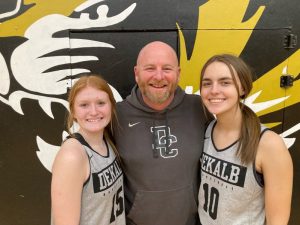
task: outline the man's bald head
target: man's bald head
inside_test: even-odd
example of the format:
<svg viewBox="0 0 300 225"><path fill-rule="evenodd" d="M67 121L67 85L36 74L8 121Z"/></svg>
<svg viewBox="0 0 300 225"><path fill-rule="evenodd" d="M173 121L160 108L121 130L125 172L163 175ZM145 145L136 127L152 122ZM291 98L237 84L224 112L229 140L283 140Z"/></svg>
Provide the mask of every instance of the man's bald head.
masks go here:
<svg viewBox="0 0 300 225"><path fill-rule="evenodd" d="M160 51L169 53L175 62L177 62L177 67L179 63L177 55L174 49L169 45L163 42L159 41L153 41L155 42L151 42L144 46L140 51L138 55L136 64L139 65L141 60L142 60L146 57L147 58L149 53Z"/></svg>

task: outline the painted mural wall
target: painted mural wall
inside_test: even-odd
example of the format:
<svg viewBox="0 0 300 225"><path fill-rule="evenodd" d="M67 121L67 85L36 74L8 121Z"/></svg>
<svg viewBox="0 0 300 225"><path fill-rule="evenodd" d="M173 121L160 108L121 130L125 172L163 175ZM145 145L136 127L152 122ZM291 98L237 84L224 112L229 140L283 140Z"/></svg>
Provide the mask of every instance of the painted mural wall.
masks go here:
<svg viewBox="0 0 300 225"><path fill-rule="evenodd" d="M86 72L100 73L110 84L118 102L127 96L134 84L133 68L138 51L147 43L154 40L163 40L177 49L182 70L180 81L180 86L188 93L199 93L199 74L202 66L209 57L217 53L232 53L240 56L249 63L256 75L253 91L245 102L260 116L261 122L282 136L291 153L294 164L294 187L292 211L290 224L299 224L300 218L300 99L300 50L296 38L300 36L300 19L297 10L297 0L278 1L222 0L149 1L115 0L1 0L0 5L0 176L0 225L37 225L50 224L50 193L51 165L62 141L66 134L64 130L65 118L68 107L66 100L68 88L75 82L79 74ZM281 76L292 75L293 86L281 87L280 82Z"/></svg>

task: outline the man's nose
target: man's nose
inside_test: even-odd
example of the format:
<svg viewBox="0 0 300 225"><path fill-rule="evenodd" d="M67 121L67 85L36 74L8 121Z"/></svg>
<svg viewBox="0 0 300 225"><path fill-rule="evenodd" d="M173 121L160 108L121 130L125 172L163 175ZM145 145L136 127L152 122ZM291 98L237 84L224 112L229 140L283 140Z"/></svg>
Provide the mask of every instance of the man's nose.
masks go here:
<svg viewBox="0 0 300 225"><path fill-rule="evenodd" d="M157 69L155 75L155 79L160 80L162 80L164 76L163 71L162 69Z"/></svg>

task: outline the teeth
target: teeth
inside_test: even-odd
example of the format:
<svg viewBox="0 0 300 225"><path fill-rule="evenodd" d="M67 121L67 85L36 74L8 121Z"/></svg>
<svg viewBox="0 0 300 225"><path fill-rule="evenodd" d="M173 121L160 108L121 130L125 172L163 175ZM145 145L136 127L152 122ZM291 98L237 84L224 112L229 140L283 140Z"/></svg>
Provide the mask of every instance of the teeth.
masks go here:
<svg viewBox="0 0 300 225"><path fill-rule="evenodd" d="M210 99L210 102L215 103L223 102L225 100L221 99Z"/></svg>
<svg viewBox="0 0 300 225"><path fill-rule="evenodd" d="M167 86L167 84L150 84L152 87L157 88L163 88Z"/></svg>
<svg viewBox="0 0 300 225"><path fill-rule="evenodd" d="M151 85L155 88L164 88L165 86L166 85L160 86Z"/></svg>
<svg viewBox="0 0 300 225"><path fill-rule="evenodd" d="M88 119L88 122L95 122L100 121L100 119Z"/></svg>

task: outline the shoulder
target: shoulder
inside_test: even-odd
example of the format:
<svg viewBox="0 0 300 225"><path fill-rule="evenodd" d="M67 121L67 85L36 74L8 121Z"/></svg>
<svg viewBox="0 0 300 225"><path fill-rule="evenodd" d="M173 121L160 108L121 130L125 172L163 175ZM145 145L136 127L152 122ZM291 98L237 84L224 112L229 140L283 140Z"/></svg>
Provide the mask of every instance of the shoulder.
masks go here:
<svg viewBox="0 0 300 225"><path fill-rule="evenodd" d="M191 107L193 107L199 109L201 111L205 110L204 109L204 106L202 100L200 96L196 94L185 94L184 97L183 101Z"/></svg>
<svg viewBox="0 0 300 225"><path fill-rule="evenodd" d="M260 148L266 149L263 151L278 151L287 150L287 149L282 137L281 137L277 134L274 132L270 130L267 130L262 133L259 145Z"/></svg>
<svg viewBox="0 0 300 225"><path fill-rule="evenodd" d="M286 146L282 137L270 130L266 130L262 135L258 146L257 156L256 158L258 170L263 170L268 167L270 168L274 168L275 171L275 167L279 168L282 166L291 164L291 159L289 151Z"/></svg>
<svg viewBox="0 0 300 225"><path fill-rule="evenodd" d="M68 154L75 155L79 154L79 156L81 152L85 152L83 150L83 145L75 138L69 138L65 140L62 145L60 151Z"/></svg>
<svg viewBox="0 0 300 225"><path fill-rule="evenodd" d="M129 104L129 102L125 99L122 101L117 103L116 106L116 111L117 119L118 123L122 123L122 121L128 117L128 115L132 113L133 110L134 112L134 106L133 108L131 104Z"/></svg>
<svg viewBox="0 0 300 225"><path fill-rule="evenodd" d="M185 93L184 96L185 98L190 100L193 101L199 101L200 102L201 101L201 97L199 95L193 94L189 94Z"/></svg>
<svg viewBox="0 0 300 225"><path fill-rule="evenodd" d="M196 115L204 121L207 126L209 122L215 119L215 118L211 113L207 111L204 105L200 96L196 94L185 94L184 101L185 103L183 107L185 107L189 109L189 111L192 111L197 114Z"/></svg>
<svg viewBox="0 0 300 225"><path fill-rule="evenodd" d="M62 144L61 148L57 154L52 167L52 185L53 193L58 194L60 198L62 195L66 196L75 195L79 194L84 183L87 179L90 173L89 164L89 160L87 155L83 147L79 142L79 141L74 138L69 138Z"/></svg>
<svg viewBox="0 0 300 225"><path fill-rule="evenodd" d="M116 107L117 111L119 111L125 108L127 108L131 106L131 104L129 104L129 102L127 98L128 98L128 97L124 99L123 100L116 103Z"/></svg>
<svg viewBox="0 0 300 225"><path fill-rule="evenodd" d="M116 103L116 108L118 108L124 105L125 103L126 105L125 101L126 103L126 99L123 99L123 100Z"/></svg>
<svg viewBox="0 0 300 225"><path fill-rule="evenodd" d="M79 141L74 138L68 138L62 145L55 158L54 162L53 167L74 167L74 168L82 166L86 162L87 158L87 156L83 147L80 143Z"/></svg>
<svg viewBox="0 0 300 225"><path fill-rule="evenodd" d="M203 109L202 105L202 101L200 96L195 94L187 94L185 93L182 98L182 103L181 105L185 107L192 107L196 109L201 110Z"/></svg>

